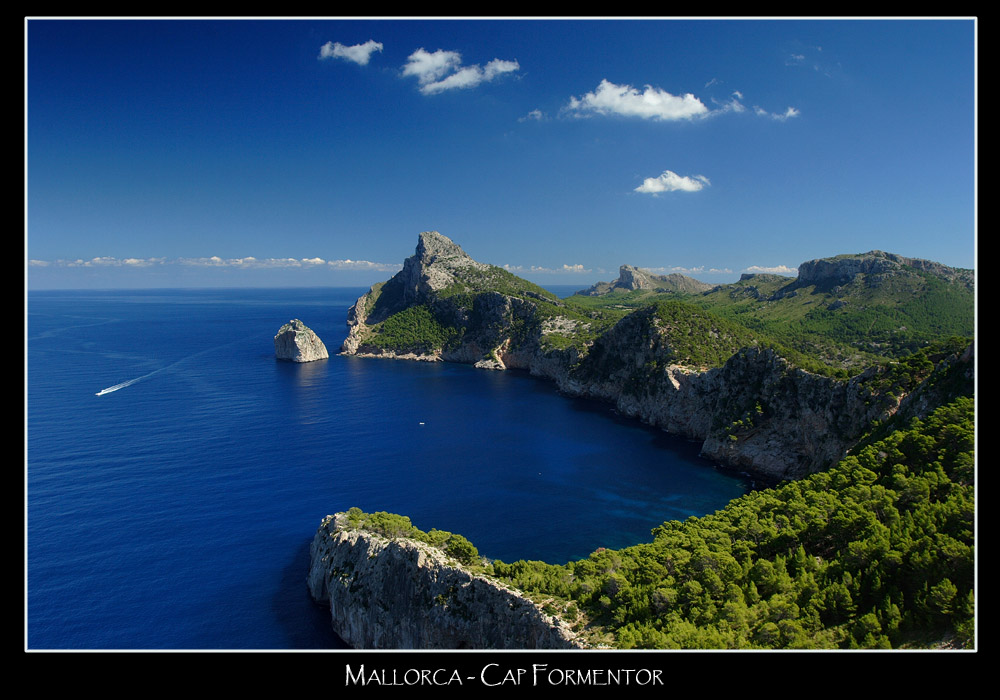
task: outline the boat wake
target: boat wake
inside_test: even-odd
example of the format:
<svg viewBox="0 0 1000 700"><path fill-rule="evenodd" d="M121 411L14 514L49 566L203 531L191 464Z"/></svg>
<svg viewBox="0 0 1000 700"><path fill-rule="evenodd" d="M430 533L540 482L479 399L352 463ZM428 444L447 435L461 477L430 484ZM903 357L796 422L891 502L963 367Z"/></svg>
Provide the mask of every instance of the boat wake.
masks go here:
<svg viewBox="0 0 1000 700"><path fill-rule="evenodd" d="M94 394L100 396L117 391L164 371L173 368L182 363L220 348L208 348L201 351L185 357L170 364L143 375L100 390ZM230 345L246 343L250 338L254 338L262 334L255 334L246 338L236 340L219 347L223 348Z"/></svg>
<svg viewBox="0 0 1000 700"><path fill-rule="evenodd" d="M139 377L108 387L96 392L95 396L99 396L119 390L137 382L144 377Z"/></svg>

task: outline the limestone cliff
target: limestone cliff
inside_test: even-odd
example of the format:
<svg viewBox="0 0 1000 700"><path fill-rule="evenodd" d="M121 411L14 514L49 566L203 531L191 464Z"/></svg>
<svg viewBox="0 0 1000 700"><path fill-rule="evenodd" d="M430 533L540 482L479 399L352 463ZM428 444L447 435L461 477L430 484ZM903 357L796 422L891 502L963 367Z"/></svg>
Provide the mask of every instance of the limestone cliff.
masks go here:
<svg viewBox="0 0 1000 700"><path fill-rule="evenodd" d="M404 538L391 539L372 532L350 528L345 512L324 518L312 542L308 587L315 602L330 605L332 628L348 645L358 649L571 649L585 646L561 619L548 615L517 591L488 578L471 573L440 550L422 542Z"/></svg>
<svg viewBox="0 0 1000 700"><path fill-rule="evenodd" d="M886 418L896 410L896 401L879 395L874 386L875 371L844 381L811 374L793 366L768 348L744 348L733 355L722 367L699 371L672 363L649 370L647 365L631 363L602 378L598 373L583 381L570 379L565 387L572 392L613 402L619 411L672 433L703 441L700 453L715 462L774 480L799 478L824 468L843 457L849 447L863 435L873 420Z"/></svg>
<svg viewBox="0 0 1000 700"><path fill-rule="evenodd" d="M275 355L277 359L303 363L329 358L329 354L326 347L316 334L299 319L293 319L281 327L274 338Z"/></svg>
<svg viewBox="0 0 1000 700"><path fill-rule="evenodd" d="M880 390L880 373L873 368L847 381L818 375L794 367L771 348L760 347L723 324L707 327L704 342L718 346L727 359L714 367L693 367L684 355L682 341L652 305L628 315L596 340L588 353L567 371L550 373L563 392L612 402L618 411L670 432L703 441L701 454L719 463L771 479L800 478L836 462L866 431L874 420L885 420L897 410L899 400ZM685 334L693 324L685 324L681 329Z"/></svg>

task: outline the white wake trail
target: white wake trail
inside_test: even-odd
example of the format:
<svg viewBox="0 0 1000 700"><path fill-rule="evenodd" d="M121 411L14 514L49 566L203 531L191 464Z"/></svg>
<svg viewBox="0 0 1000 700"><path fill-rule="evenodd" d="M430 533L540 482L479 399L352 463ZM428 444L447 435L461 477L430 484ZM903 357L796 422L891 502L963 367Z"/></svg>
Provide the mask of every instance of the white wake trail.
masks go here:
<svg viewBox="0 0 1000 700"><path fill-rule="evenodd" d="M103 389L94 395L99 396L119 390L149 377L167 368L162 368L150 373Z"/></svg>
<svg viewBox="0 0 1000 700"><path fill-rule="evenodd" d="M184 362L216 350L238 343L244 343L251 338L257 337L262 334L255 334L246 338L232 341L221 346L206 349L180 359L168 365L136 378L102 389L94 394L100 396L122 389L161 372L168 370Z"/></svg>

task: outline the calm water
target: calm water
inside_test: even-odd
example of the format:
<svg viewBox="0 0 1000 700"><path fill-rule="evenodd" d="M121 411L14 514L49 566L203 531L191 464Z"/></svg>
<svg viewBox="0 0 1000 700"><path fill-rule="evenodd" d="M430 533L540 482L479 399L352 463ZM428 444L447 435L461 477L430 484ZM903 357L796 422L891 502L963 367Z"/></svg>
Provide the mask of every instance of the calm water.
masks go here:
<svg viewBox="0 0 1000 700"><path fill-rule="evenodd" d="M618 417L607 406L559 396L550 383L517 372L485 372L467 366L339 357L302 366L274 361L272 337L293 316L306 321L335 352L345 334L346 311L364 289L182 290L30 293L28 311L28 647L35 649L282 649L342 647L329 629L327 612L310 602L305 585L309 543L323 515L352 507L408 514L417 527L456 531L471 539L483 555L508 561L524 558L561 563L600 548L642 543L659 522L713 512L748 489L744 480L717 471L697 456L697 446Z"/></svg>

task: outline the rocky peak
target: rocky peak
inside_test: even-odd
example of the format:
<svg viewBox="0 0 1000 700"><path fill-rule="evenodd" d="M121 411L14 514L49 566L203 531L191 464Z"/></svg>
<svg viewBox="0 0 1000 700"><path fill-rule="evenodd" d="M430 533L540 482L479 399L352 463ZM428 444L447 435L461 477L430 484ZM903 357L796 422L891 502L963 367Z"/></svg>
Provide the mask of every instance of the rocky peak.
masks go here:
<svg viewBox="0 0 1000 700"><path fill-rule="evenodd" d="M403 296L406 304L422 299L427 293L440 290L454 283L458 274L463 270L469 268L483 270L489 267L472 259L460 246L447 237L435 231L420 233L415 254L404 261L403 270L399 273L403 288Z"/></svg>
<svg viewBox="0 0 1000 700"><path fill-rule="evenodd" d="M427 265L439 259L444 260L473 261L460 246L447 237L436 231L427 231L419 234L416 256Z"/></svg>
<svg viewBox="0 0 1000 700"><path fill-rule="evenodd" d="M673 273L665 275L657 275L636 266L626 264L620 266L618 279L611 282L599 282L588 289L577 293L592 296L597 296L618 290L631 291L643 289L672 291L676 292L697 293L712 289L714 285L702 282L678 273Z"/></svg>
<svg viewBox="0 0 1000 700"><path fill-rule="evenodd" d="M619 288L630 290L652 288L651 279L651 275L631 265L621 265L619 273L619 279L616 285Z"/></svg>

